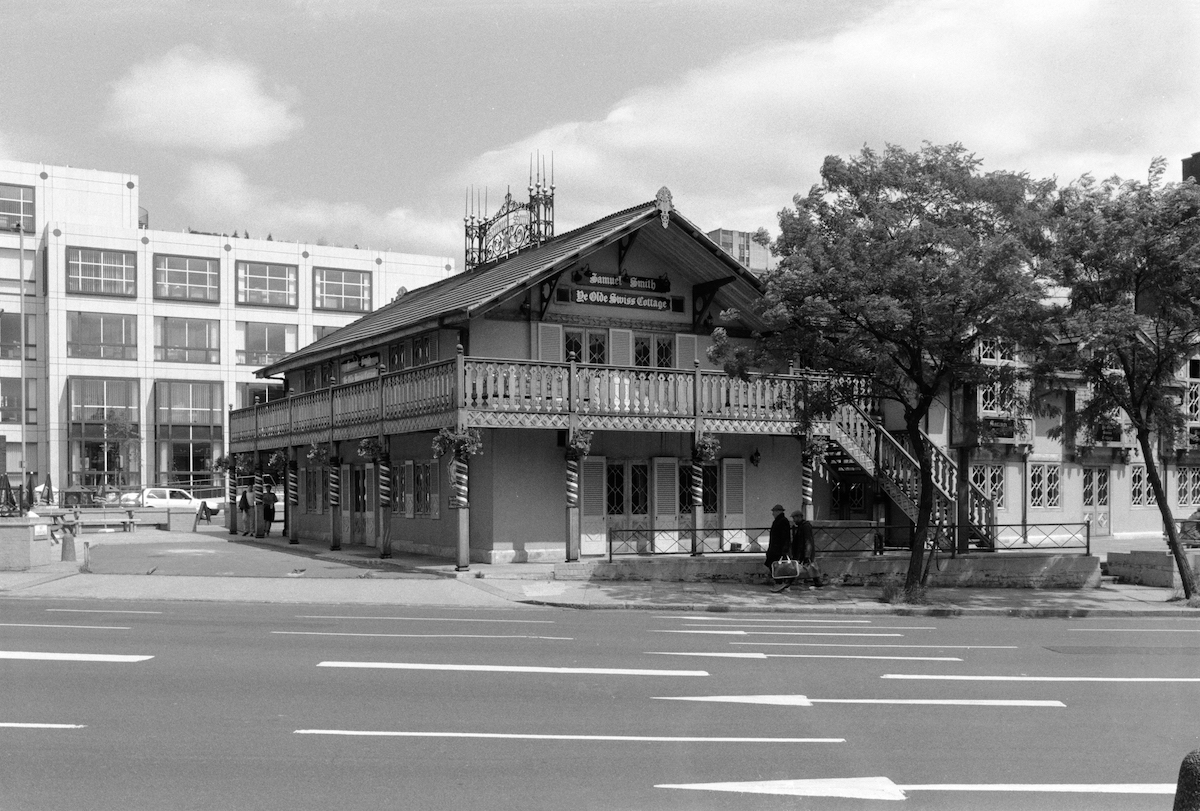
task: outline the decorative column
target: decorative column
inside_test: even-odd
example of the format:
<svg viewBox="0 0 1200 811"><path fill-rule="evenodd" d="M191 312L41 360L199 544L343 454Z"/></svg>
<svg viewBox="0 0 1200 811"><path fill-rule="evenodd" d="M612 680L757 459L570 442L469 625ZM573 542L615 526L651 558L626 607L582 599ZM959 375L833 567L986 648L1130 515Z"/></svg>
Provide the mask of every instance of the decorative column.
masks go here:
<svg viewBox="0 0 1200 811"><path fill-rule="evenodd" d="M252 515L253 513L253 534L255 538L259 538L263 537L265 532L262 497L264 490L264 483L263 474L261 468L256 466L254 473ZM259 464L256 459L256 465Z"/></svg>
<svg viewBox="0 0 1200 811"><path fill-rule="evenodd" d="M815 516L815 507L813 501L814 486L813 488L814 475L813 458L811 454L805 453L802 457L802 509L806 518L811 521Z"/></svg>
<svg viewBox="0 0 1200 811"><path fill-rule="evenodd" d="M333 457L329 459L328 476L328 487L331 521L331 551L341 550L340 533L340 459Z"/></svg>
<svg viewBox="0 0 1200 811"><path fill-rule="evenodd" d="M380 545L380 558L388 558L392 557L391 521L392 489L391 485L392 475L392 468L389 454L382 454L376 462L380 515L381 538Z"/></svg>
<svg viewBox="0 0 1200 811"><path fill-rule="evenodd" d="M452 493L449 507L456 512L458 519L458 526L456 571L469 571L469 537L468 466L465 454L455 451L449 464Z"/></svg>
<svg viewBox="0 0 1200 811"><path fill-rule="evenodd" d="M225 472L227 497L227 524L232 535L237 535L239 531L237 524L238 517L239 517L237 505L238 494L237 491L235 470L227 468ZM228 458L233 465L233 457L231 453Z"/></svg>
<svg viewBox="0 0 1200 811"><path fill-rule="evenodd" d="M566 562L579 561L581 537L581 527L579 489L579 475L580 461L589 454L593 435L592 431L579 429L575 423L576 418L572 415L566 452Z"/></svg>
<svg viewBox="0 0 1200 811"><path fill-rule="evenodd" d="M298 536L297 517L299 500L298 495L298 463L295 458L296 452L295 448L289 448L289 454L292 458L288 461L287 478L287 499L286 526L289 544L299 544Z"/></svg>
<svg viewBox="0 0 1200 811"><path fill-rule="evenodd" d="M703 469L702 464L699 460L693 459L691 470L691 489L693 520L692 546L691 553L694 557L702 554L700 536L703 526Z"/></svg>

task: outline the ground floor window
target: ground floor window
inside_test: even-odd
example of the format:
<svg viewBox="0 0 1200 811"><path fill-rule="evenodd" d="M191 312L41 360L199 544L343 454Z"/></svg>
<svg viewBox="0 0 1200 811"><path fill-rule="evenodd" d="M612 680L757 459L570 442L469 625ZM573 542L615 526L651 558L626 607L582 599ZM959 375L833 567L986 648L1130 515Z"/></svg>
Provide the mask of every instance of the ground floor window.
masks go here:
<svg viewBox="0 0 1200 811"><path fill-rule="evenodd" d="M315 514L323 513L328 503L328 487L327 472L324 466L304 469L304 479L305 495L304 504L306 513Z"/></svg>
<svg viewBox="0 0 1200 811"><path fill-rule="evenodd" d="M1061 468L1060 464L1040 463L1034 463L1029 465L1029 503L1032 508L1060 508L1060 490Z"/></svg>
<svg viewBox="0 0 1200 811"><path fill-rule="evenodd" d="M714 465L703 465L702 469L702 500L703 513L714 514L718 512L718 498L719 488L718 467ZM693 510L694 504L691 485L692 481L692 466L689 461L681 460L679 466L679 509L681 513L689 513Z"/></svg>
<svg viewBox="0 0 1200 811"><path fill-rule="evenodd" d="M1134 506L1156 506L1157 502L1147 476L1145 465L1132 465L1130 469L1131 503Z"/></svg>
<svg viewBox="0 0 1200 811"><path fill-rule="evenodd" d="M206 436L174 438L156 442L156 458L157 462L156 483L186 489L219 485L217 475L211 469L213 459L222 455L222 443L220 439L214 440ZM173 431L178 432L183 426L175 426ZM221 434L219 425L216 433Z"/></svg>
<svg viewBox="0 0 1200 811"><path fill-rule="evenodd" d="M1109 505L1109 486L1110 470L1103 468L1083 468L1083 505L1089 507L1105 507Z"/></svg>
<svg viewBox="0 0 1200 811"><path fill-rule="evenodd" d="M844 482L836 480L831 483L830 494L830 514L834 517L848 519L853 516L865 516L867 512L866 495L866 489L862 482Z"/></svg>
<svg viewBox="0 0 1200 811"><path fill-rule="evenodd" d="M432 462L424 461L417 461L412 464L412 490L413 512L416 517L436 517L434 513L437 502L439 488L437 478L438 465Z"/></svg>
<svg viewBox="0 0 1200 811"><path fill-rule="evenodd" d="M996 509L1005 509L1005 466L1001 464L979 463L971 465L971 482L990 498Z"/></svg>
<svg viewBox="0 0 1200 811"><path fill-rule="evenodd" d="M1177 487L1178 505L1183 506L1200 506L1200 467L1179 467L1177 475Z"/></svg>

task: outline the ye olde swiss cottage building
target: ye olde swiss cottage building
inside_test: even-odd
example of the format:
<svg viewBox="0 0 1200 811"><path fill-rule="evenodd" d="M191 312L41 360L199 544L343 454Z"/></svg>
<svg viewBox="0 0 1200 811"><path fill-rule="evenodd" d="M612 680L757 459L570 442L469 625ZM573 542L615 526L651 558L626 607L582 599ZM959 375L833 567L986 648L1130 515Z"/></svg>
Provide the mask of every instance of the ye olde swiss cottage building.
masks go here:
<svg viewBox="0 0 1200 811"><path fill-rule="evenodd" d="M285 378L288 397L231 413L230 451L256 454L260 467L280 452L290 460L288 532L294 537L393 548L477 562L557 560L619 552L719 551L737 548L769 525L771 504L806 508L822 527L873 522L900 543L916 514L915 464L896 437L901 420L864 402L844 409L815 431L831 440L825 461L815 469L803 468L793 405L811 376L788 374L733 381L705 357L714 325L724 326L734 341L751 341L762 283L676 210L665 187L653 201L618 212L569 233L553 235L553 187L537 185L527 205L510 200L491 220L468 219L467 271L418 289L260 370L260 377ZM1049 424L1007 411L1003 391L951 391L925 428L935 455L935 515L979 547L1024 534L1027 527L1091 523L1091 536L1156 534L1161 526L1131 434L1125 429L1083 444L1049 439ZM1200 470L1187 450L1164 449L1171 495L1184 515L1200 502ZM464 435L477 428L482 454L435 456L431 445L442 428ZM1181 372L1195 429L1200 432L1200 361ZM983 442L963 431L963 418L974 416L990 425ZM716 453L695 463L695 448L710 435L720 441ZM986 359L998 364L1017 362L1001 347L980 347ZM579 461L572 450L590 435L590 449ZM736 324L719 321L728 307L742 313Z"/></svg>

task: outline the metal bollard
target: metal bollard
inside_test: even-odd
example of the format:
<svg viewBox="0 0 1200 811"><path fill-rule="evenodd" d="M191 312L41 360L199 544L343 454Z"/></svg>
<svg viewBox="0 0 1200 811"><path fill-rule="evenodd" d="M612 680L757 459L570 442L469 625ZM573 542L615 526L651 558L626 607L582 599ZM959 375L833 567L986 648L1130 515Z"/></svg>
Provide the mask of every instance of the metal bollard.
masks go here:
<svg viewBox="0 0 1200 811"><path fill-rule="evenodd" d="M1192 751L1181 762L1173 811L1200 811L1200 749Z"/></svg>

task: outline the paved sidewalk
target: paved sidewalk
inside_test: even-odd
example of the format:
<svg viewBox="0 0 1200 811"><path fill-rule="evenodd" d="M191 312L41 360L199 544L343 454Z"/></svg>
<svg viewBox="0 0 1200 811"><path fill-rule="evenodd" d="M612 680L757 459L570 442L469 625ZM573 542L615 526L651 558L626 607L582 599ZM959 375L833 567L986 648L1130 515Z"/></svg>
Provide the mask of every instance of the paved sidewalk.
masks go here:
<svg viewBox="0 0 1200 811"><path fill-rule="evenodd" d="M726 611L970 616L1071 617L1096 616L1158 616L1200 619L1200 609L1189 608L1169 589L1104 582L1100 588L1083 590L977 589L940 589L931 591L929 605L893 605L880 602L880 589L867 587L794 588L776 595L765 585L699 582L555 580L553 564L472 564L468 572L456 572L452 561L401 553L382 561L374 548L357 546L334 551L320 544L289 544L281 537L256 539L233 536L219 526L203 527L197 532L150 532L83 535L76 542L76 560L20 572L0 572L0 597L72 599L166 600L498 608L555 607L585 609L640 609L717 612Z"/></svg>

